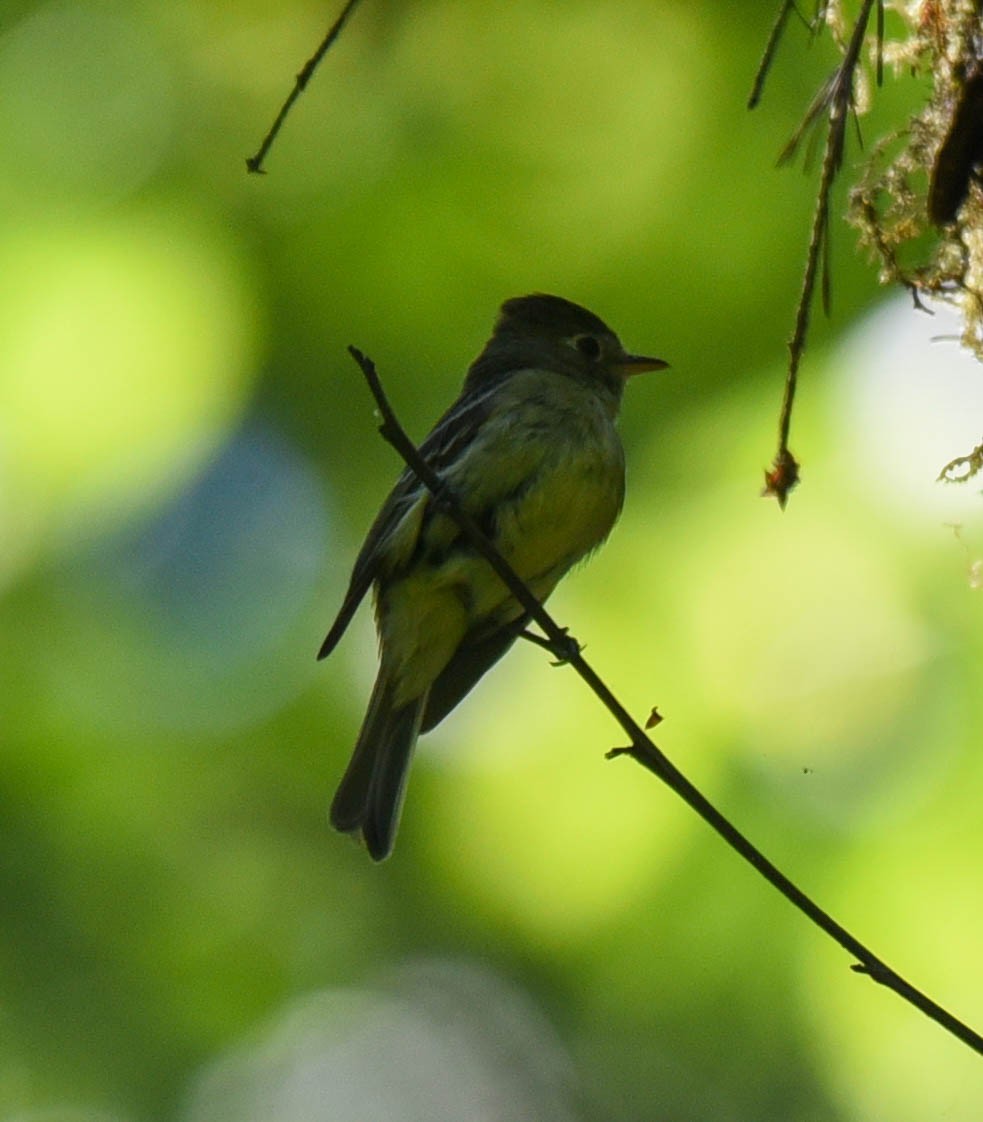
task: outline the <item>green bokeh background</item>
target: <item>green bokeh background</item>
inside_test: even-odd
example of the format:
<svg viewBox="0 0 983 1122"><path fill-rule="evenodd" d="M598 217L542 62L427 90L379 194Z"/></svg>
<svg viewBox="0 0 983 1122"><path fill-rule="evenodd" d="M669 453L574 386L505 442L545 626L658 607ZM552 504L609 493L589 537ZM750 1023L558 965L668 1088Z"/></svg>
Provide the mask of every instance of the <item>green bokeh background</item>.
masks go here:
<svg viewBox="0 0 983 1122"><path fill-rule="evenodd" d="M849 412L851 371L842 339L883 296L843 226L834 231L834 319L816 322L793 439L806 479L784 514L756 494L773 445L784 352L799 284L816 177L774 170L775 157L835 55L793 23L761 109L749 116L743 102L777 3L364 0L256 177L243 164L333 14L321 3L203 0L9 0L0 14L0 930L0 1119L21 1122L454 1119L978 1121L983 1097L980 1059L896 999L848 971L849 961L749 871L647 773L602 756L620 734L580 683L531 647L517 650L420 749L396 855L380 868L327 827L325 809L356 732L375 666L368 610L327 665L313 662L366 526L398 469L345 344L370 352L410 433L420 436L453 396L502 299L534 290L559 292L598 311L632 347L670 358L672 371L632 384L622 420L630 467L628 508L607 549L558 591L552 605L633 713L664 712L659 744L792 876L897 968L978 1029L983 1021L981 850L983 605L966 572L982 545L977 497L957 539L940 514L884 499L899 462L870 462ZM920 96L917 80L889 81L863 131L873 137Z"/></svg>

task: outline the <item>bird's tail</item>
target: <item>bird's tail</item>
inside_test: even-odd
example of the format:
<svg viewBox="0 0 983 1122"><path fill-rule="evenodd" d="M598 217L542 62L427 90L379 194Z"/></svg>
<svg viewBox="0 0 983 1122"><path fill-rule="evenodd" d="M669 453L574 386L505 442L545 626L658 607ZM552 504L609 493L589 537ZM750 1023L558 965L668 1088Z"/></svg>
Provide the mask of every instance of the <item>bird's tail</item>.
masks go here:
<svg viewBox="0 0 983 1122"><path fill-rule="evenodd" d="M388 856L392 849L404 796L406 780L426 701L426 694L397 708L393 702L394 687L387 674L381 669L351 759L332 802L330 816L331 826L344 833L360 833L372 858L378 861Z"/></svg>

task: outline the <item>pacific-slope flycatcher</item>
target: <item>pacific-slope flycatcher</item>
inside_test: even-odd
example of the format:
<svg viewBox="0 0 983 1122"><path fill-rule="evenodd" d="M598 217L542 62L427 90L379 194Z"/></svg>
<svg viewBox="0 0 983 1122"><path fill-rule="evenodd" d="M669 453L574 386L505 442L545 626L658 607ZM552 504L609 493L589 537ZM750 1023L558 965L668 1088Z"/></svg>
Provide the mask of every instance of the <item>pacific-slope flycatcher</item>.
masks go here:
<svg viewBox="0 0 983 1122"><path fill-rule="evenodd" d="M604 541L621 511L625 488L624 452L615 426L625 381L632 374L665 368L663 360L627 354L616 335L590 311L554 295L532 295L505 302L490 340L469 370L461 394L419 447L423 456L541 602L545 601L567 571ZM449 516L436 508L425 486L407 469L400 477L370 529L355 564L348 592L318 657L330 654L369 588L373 585L381 665L354 751L331 807L331 823L341 831L361 834L372 858L382 860L392 849L413 749L418 735L435 727L509 648L527 623L527 614Z"/></svg>

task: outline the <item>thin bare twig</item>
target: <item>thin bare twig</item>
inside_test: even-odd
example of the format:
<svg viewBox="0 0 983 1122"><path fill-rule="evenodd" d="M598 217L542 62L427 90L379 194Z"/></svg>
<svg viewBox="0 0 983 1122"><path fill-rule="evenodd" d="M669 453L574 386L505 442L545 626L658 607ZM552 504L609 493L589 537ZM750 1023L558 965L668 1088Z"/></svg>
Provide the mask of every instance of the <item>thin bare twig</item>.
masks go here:
<svg viewBox="0 0 983 1122"><path fill-rule="evenodd" d="M756 73L751 92L747 103L749 109L753 109L759 103L766 78L772 63L787 20L795 5L795 0L784 0L772 28Z"/></svg>
<svg viewBox="0 0 983 1122"><path fill-rule="evenodd" d="M581 654L581 647L565 628L558 625L500 553L469 516L403 430L383 390L374 363L355 347L349 347L349 352L360 367L383 418L379 433L389 442L489 564L543 632L551 652L560 661L573 667L629 737L630 745L609 750L608 759L626 754L666 783L691 808L778 891L857 960L851 968L895 992L978 1053L983 1054L983 1038L896 973L807 896L756 848L670 761L639 726Z"/></svg>
<svg viewBox="0 0 983 1122"><path fill-rule="evenodd" d="M359 0L347 0L347 2L315 53L305 64L296 77L294 86L281 107L278 114L255 155L246 158L247 171L251 173L266 174L262 165L294 103L304 90L318 65L340 34L344 26Z"/></svg>
<svg viewBox="0 0 983 1122"><path fill-rule="evenodd" d="M764 494L774 495L784 510L789 493L799 480L799 465L789 448L790 427L797 388L798 372L808 335L816 279L822 266L822 291L824 307L828 315L830 302L829 262L830 202L833 185L842 165L847 125L853 103L854 79L873 6L878 5L878 36L883 33L882 0L864 0L842 61L814 98L800 126L781 154L779 163L785 163L793 157L802 138L824 115L828 117L828 128L819 187L807 254L806 264L793 333L788 345L789 360L779 421L779 440L777 452L771 468L765 474Z"/></svg>

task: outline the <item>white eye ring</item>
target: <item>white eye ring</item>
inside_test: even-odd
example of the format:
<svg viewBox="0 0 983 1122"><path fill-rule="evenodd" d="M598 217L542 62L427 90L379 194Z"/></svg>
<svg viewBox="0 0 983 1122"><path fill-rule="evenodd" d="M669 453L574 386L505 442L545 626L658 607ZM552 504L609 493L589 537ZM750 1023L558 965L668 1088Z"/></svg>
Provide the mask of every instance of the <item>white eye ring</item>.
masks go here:
<svg viewBox="0 0 983 1122"><path fill-rule="evenodd" d="M570 342L584 357L591 361L597 361L601 356L603 348L600 341L596 336L589 334L581 334L573 337Z"/></svg>

